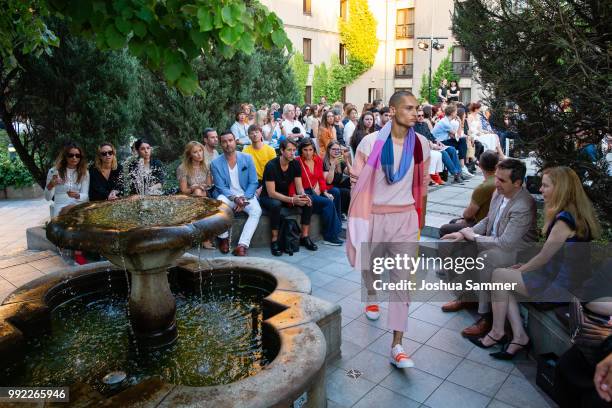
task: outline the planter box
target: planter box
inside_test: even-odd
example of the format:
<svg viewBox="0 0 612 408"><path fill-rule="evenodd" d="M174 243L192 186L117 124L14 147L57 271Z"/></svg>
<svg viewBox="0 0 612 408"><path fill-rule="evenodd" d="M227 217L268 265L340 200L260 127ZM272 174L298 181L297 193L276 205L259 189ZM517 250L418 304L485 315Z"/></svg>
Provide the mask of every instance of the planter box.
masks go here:
<svg viewBox="0 0 612 408"><path fill-rule="evenodd" d="M10 186L0 190L0 199L28 199L39 198L43 196L44 192L42 188L38 184L34 184L28 187L16 187Z"/></svg>

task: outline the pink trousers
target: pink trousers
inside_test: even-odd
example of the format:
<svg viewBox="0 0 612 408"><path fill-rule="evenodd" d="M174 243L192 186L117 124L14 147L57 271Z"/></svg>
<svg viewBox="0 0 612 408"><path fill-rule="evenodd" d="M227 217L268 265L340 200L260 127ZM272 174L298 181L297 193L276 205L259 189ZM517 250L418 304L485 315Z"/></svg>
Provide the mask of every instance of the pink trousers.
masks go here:
<svg viewBox="0 0 612 408"><path fill-rule="evenodd" d="M406 253L410 256L416 256L418 245L418 216L416 210L412 207L409 211L388 213L373 213L370 217L370 256L381 257L389 257L393 258L398 254L402 255ZM387 329L402 332L406 331L410 299L408 290L390 291L389 296ZM410 279L410 271L405 269L390 269L389 274L389 282L397 282ZM371 282L374 277L373 271L362 271L370 276L364 276L364 282Z"/></svg>

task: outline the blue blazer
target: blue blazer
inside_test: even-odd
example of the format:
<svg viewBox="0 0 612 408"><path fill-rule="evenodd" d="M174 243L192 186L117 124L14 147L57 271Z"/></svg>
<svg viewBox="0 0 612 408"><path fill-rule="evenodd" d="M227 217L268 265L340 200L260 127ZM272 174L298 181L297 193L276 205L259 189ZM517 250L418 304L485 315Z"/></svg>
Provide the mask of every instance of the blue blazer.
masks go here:
<svg viewBox="0 0 612 408"><path fill-rule="evenodd" d="M240 152L236 152L237 158L236 166L238 166L239 178L240 187L245 191L245 197L249 199L253 198L258 187L258 182L256 170L253 160L251 156ZM215 190L215 197L221 194L229 198L232 194L230 188L231 183L230 178L228 164L223 154L212 161L211 168Z"/></svg>

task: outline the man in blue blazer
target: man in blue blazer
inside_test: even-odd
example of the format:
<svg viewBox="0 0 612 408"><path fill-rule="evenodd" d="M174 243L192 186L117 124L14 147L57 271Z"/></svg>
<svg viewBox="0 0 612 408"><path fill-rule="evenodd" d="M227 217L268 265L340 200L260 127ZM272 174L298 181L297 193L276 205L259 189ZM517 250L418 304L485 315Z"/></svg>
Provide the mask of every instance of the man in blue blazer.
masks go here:
<svg viewBox="0 0 612 408"><path fill-rule="evenodd" d="M248 218L244 226L237 246L232 253L236 256L246 256L251 239L257 227L262 211L255 193L258 186L258 180L255 166L251 156L236 151L236 138L231 131L224 131L219 135L220 145L224 153L212 161L211 168L215 190L216 198L226 203L237 213L243 211L248 214ZM224 254L229 252L229 231L219 235L220 242L219 249Z"/></svg>

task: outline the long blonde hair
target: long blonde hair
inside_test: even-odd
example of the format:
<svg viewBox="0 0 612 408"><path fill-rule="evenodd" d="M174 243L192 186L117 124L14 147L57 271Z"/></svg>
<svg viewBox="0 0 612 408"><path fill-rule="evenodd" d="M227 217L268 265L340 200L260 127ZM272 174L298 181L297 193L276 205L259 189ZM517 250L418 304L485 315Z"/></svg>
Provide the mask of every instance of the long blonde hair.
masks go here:
<svg viewBox="0 0 612 408"><path fill-rule="evenodd" d="M191 177L195 177L195 169L193 165L193 161L191 158L191 152L194 147L200 147L203 153L205 153L204 146L200 142L194 141L190 141L185 147L181 165L185 173ZM203 154L202 171L205 174L207 174L209 167L210 163L208 163L207 159L205 154Z"/></svg>
<svg viewBox="0 0 612 408"><path fill-rule="evenodd" d="M102 169L102 160L100 154L100 149L106 146L110 147L112 150L113 154L113 158L112 162L111 167L112 170L116 170L118 165L116 155L116 151L114 147L111 143L107 142L103 142L105 143L100 144L97 149L97 155L96 153L94 164L97 169L101 171Z"/></svg>
<svg viewBox="0 0 612 408"><path fill-rule="evenodd" d="M600 237L600 227L596 217L594 208L590 200L587 196L580 180L576 173L571 168L564 166L558 166L545 169L542 174L548 176L553 186L552 198L545 205L545 222L542 230L545 234L559 212L566 211L570 213L574 219L576 224L576 236L583 239L592 238L594 239Z"/></svg>

